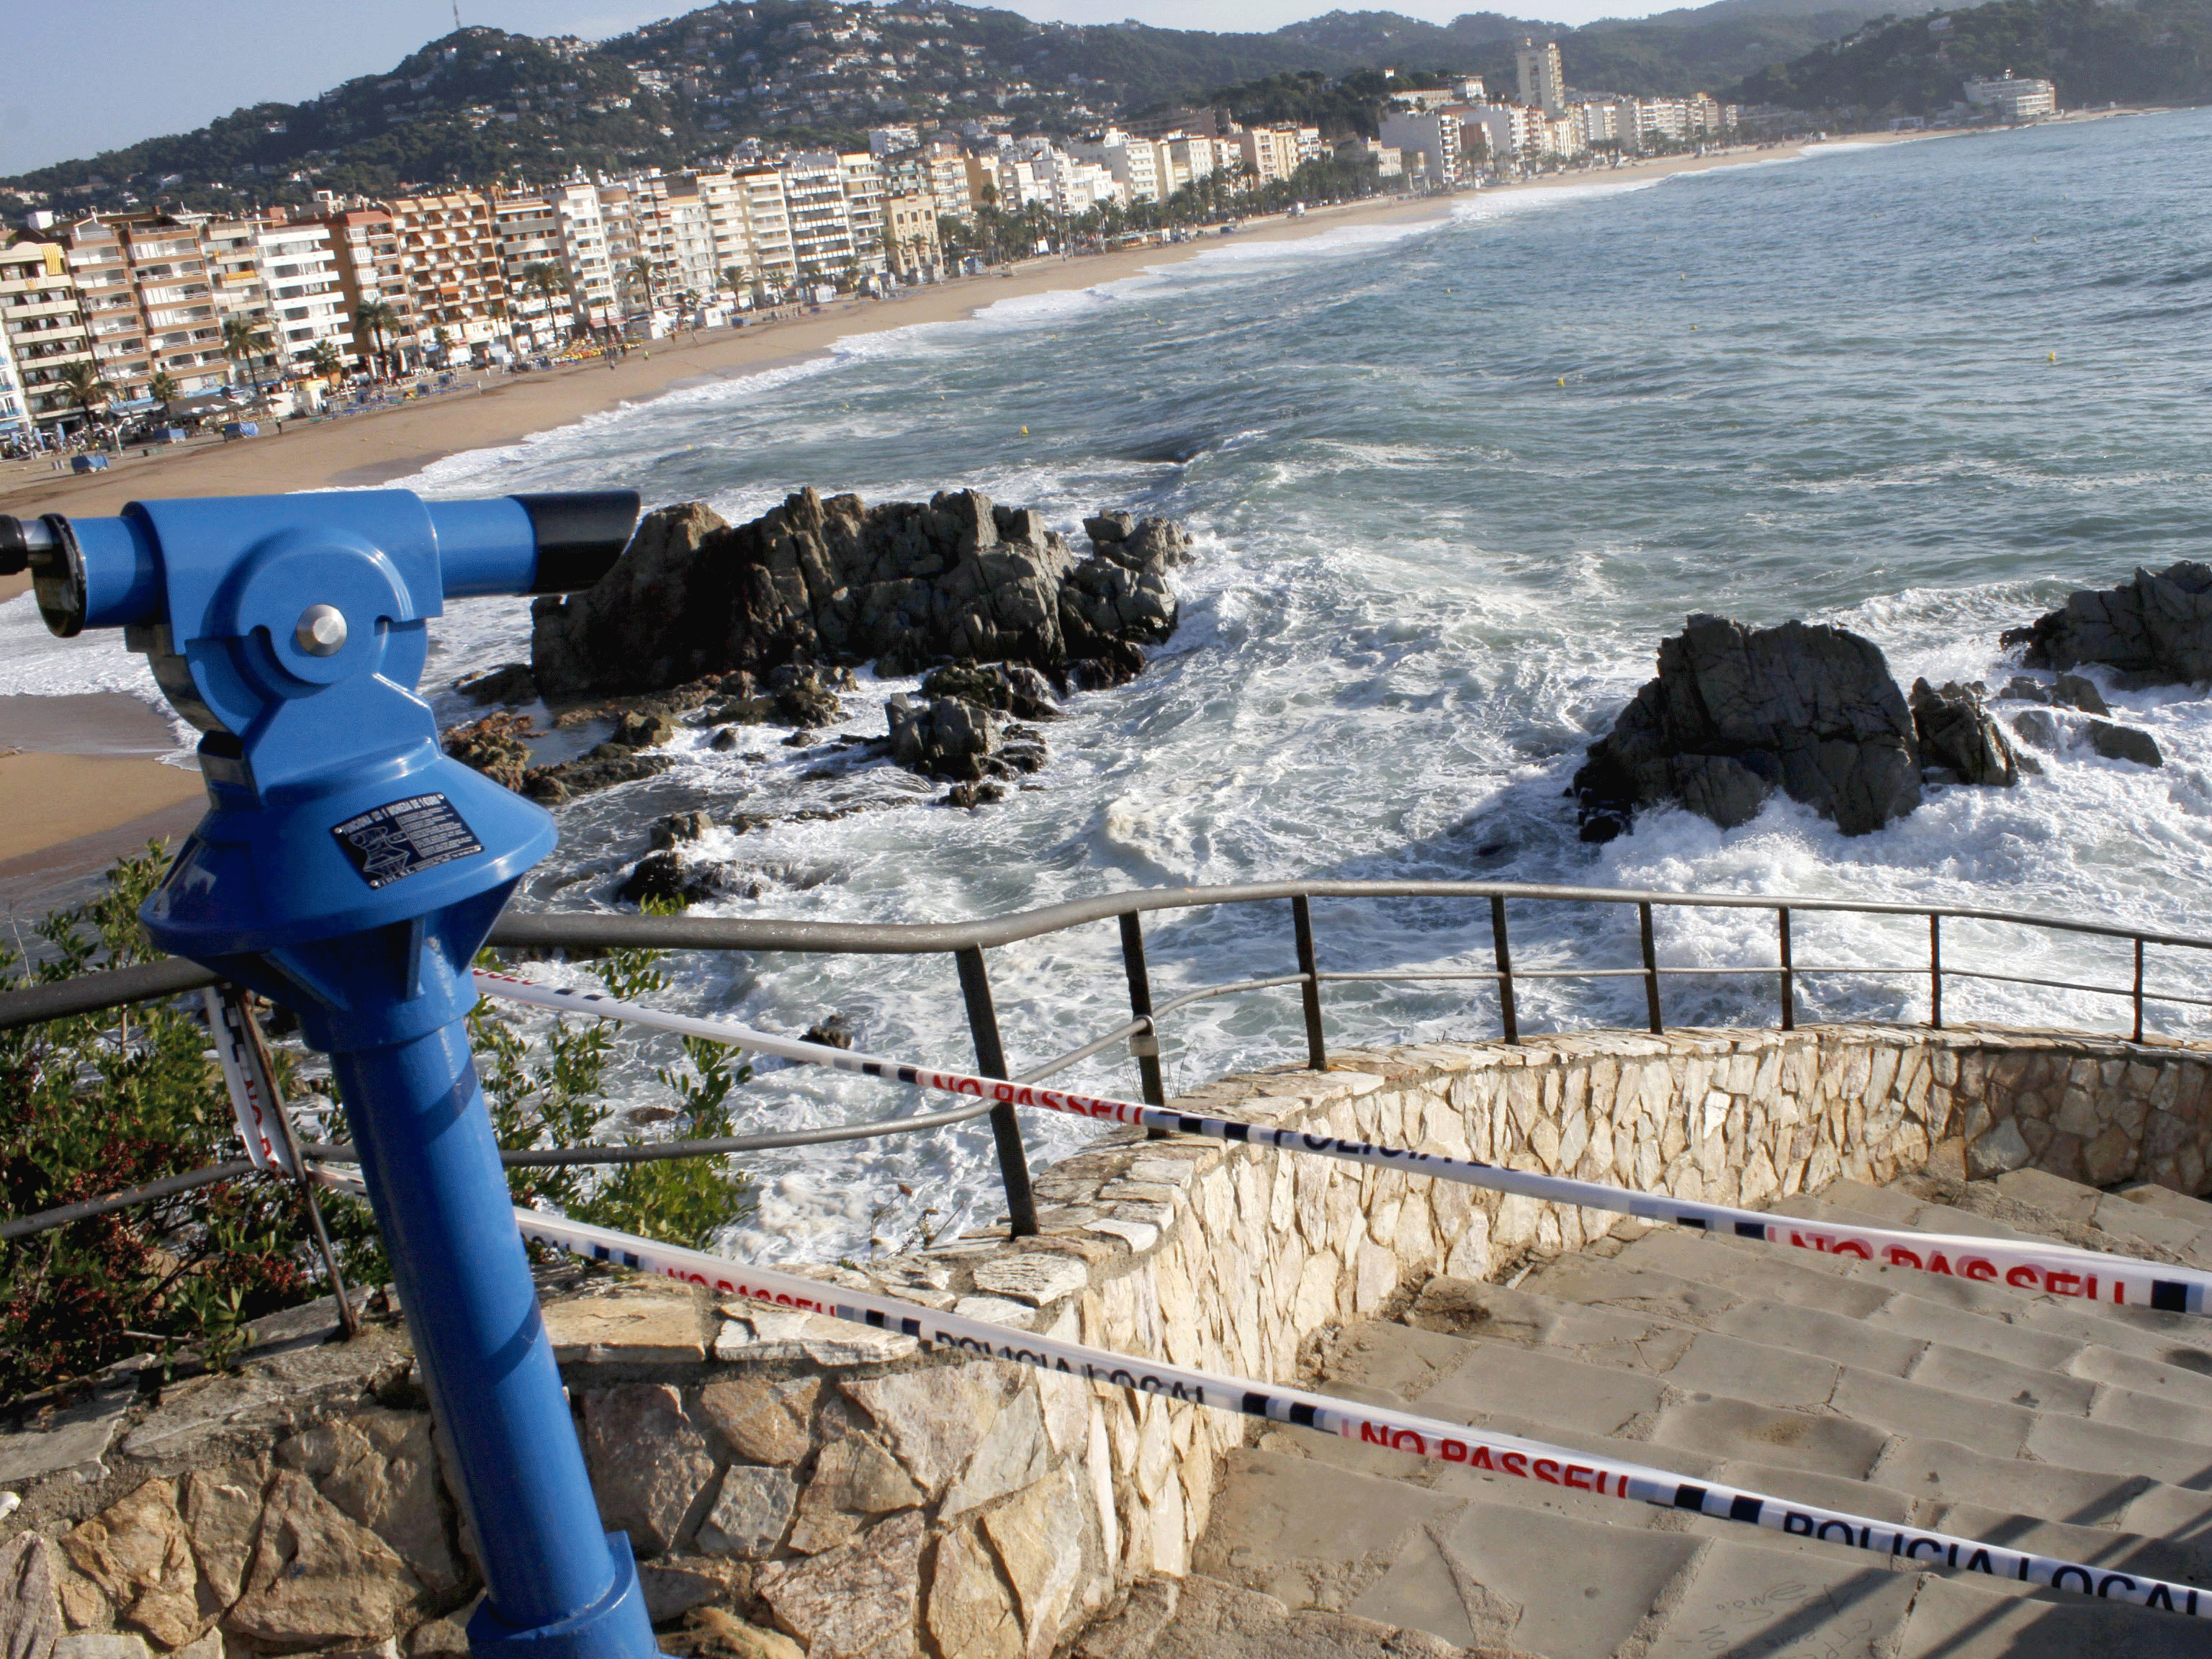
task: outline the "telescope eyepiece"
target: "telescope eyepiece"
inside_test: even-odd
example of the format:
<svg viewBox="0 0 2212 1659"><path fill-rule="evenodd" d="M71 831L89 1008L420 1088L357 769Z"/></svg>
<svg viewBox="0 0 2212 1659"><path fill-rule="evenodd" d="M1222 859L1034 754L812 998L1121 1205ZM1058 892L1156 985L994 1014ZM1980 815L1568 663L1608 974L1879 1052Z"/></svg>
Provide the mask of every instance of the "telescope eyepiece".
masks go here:
<svg viewBox="0 0 2212 1659"><path fill-rule="evenodd" d="M86 620L87 587L82 558L67 520L58 514L26 520L0 514L0 575L22 574L27 569L33 576L35 599L48 629L56 637L70 638L81 632Z"/></svg>

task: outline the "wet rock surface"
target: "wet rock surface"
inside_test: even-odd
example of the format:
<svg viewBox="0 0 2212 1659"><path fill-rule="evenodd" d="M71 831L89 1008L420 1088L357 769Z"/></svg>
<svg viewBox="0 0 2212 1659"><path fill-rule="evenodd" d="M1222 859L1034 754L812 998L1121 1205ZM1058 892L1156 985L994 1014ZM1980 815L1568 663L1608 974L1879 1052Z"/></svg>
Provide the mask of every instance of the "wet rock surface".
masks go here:
<svg viewBox="0 0 2212 1659"><path fill-rule="evenodd" d="M1672 799L1727 828L1748 822L1777 789L1814 809L1848 835L1869 833L1920 804L1922 783L1914 717L1876 645L1839 628L1794 622L1760 630L1713 615L1692 616L1683 634L1660 644L1657 678L1645 684L1574 777L1584 840L1607 841L1622 832L1638 807Z"/></svg>
<svg viewBox="0 0 2212 1659"><path fill-rule="evenodd" d="M2075 591L2063 605L2027 626L2002 635L2002 644L2024 647L2022 660L2027 667L2064 671L2086 664L2106 665L2121 672L2130 686L2212 682L2212 566L2185 560L2156 572L2139 568L2130 580L2111 589Z"/></svg>
<svg viewBox="0 0 2212 1659"><path fill-rule="evenodd" d="M734 668L761 677L783 665L874 660L884 672L909 672L939 660L1021 663L1078 684L1130 671L1129 658L1173 633L1177 612L1165 571L1188 551L1188 536L1170 521L1103 514L1095 518L1091 554L1080 557L1036 510L999 507L976 490L942 491L927 503L867 504L854 495L823 497L809 488L758 520L734 527L697 502L649 514L616 568L585 593L543 598L533 606L532 672L548 697L657 690Z"/></svg>
<svg viewBox="0 0 2212 1659"><path fill-rule="evenodd" d="M1973 688L1948 682L1938 690L1923 678L1915 682L1910 702L1923 768L1944 768L1964 784L2008 787L2018 782L2020 769L2011 745Z"/></svg>

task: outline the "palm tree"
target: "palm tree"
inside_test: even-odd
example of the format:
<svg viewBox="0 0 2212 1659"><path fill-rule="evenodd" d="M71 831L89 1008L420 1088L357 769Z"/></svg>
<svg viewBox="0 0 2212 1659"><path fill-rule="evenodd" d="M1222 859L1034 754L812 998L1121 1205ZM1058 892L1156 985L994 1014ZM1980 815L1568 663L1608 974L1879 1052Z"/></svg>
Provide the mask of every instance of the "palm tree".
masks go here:
<svg viewBox="0 0 2212 1659"><path fill-rule="evenodd" d="M559 267L549 262L539 261L526 266L520 276L520 287L525 297L535 294L545 302L547 320L550 322L552 301L567 292L563 272Z"/></svg>
<svg viewBox="0 0 2212 1659"><path fill-rule="evenodd" d="M246 363L257 404L263 400L263 387L253 360L268 348L270 342L258 319L239 313L225 319L222 327L222 342L225 356Z"/></svg>
<svg viewBox="0 0 2212 1659"><path fill-rule="evenodd" d="M89 361L79 360L63 365L57 383L87 418L88 425L94 410L113 397L113 388L104 378L96 364Z"/></svg>
<svg viewBox="0 0 2212 1659"><path fill-rule="evenodd" d="M379 300L366 300L357 305L354 315L356 341L367 339L370 343L374 355L384 358L384 372L388 376L391 371L387 343L390 337L398 332L400 319L395 309L387 302ZM364 366L373 368L374 364L368 361L371 353L363 352Z"/></svg>
<svg viewBox="0 0 2212 1659"><path fill-rule="evenodd" d="M317 342L309 361L316 372L327 381L336 381L343 375L344 368L343 356L331 340L325 338Z"/></svg>
<svg viewBox="0 0 2212 1659"><path fill-rule="evenodd" d="M157 403L165 406L181 395L182 389L179 382L165 369L155 373L149 384L149 395Z"/></svg>
<svg viewBox="0 0 2212 1659"><path fill-rule="evenodd" d="M649 260L641 256L633 258L623 272L622 283L625 293L642 292L646 310L653 310L657 295L653 269Z"/></svg>

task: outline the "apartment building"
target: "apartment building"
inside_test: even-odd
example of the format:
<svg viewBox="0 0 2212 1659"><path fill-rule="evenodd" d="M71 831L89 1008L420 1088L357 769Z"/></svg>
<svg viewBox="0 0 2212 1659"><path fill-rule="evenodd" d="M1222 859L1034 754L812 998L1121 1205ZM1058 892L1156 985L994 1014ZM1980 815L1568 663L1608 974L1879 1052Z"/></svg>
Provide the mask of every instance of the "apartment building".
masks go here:
<svg viewBox="0 0 2212 1659"><path fill-rule="evenodd" d="M706 210L713 246L714 266L713 282L706 293L726 291L734 298L745 293L758 278L749 218L748 191L734 173L724 171L699 173L698 185Z"/></svg>
<svg viewBox="0 0 2212 1659"><path fill-rule="evenodd" d="M542 195L501 198L494 204L493 221L507 295L507 315L511 334L519 350L547 351L564 343L575 327L575 305L570 291L571 276L565 262L562 222L552 200Z"/></svg>
<svg viewBox="0 0 2212 1659"><path fill-rule="evenodd" d="M789 200L781 170L770 165L744 169L733 176L744 202L753 280L775 294L787 292L799 283L798 255L793 238Z"/></svg>
<svg viewBox="0 0 2212 1659"><path fill-rule="evenodd" d="M1121 199L1133 204L1163 201L1174 189L1162 178L1161 154L1164 145L1156 140L1138 137L1119 129L1109 128L1095 139L1073 142L1067 147L1070 155L1103 168L1116 184Z"/></svg>
<svg viewBox="0 0 2212 1659"><path fill-rule="evenodd" d="M939 212L965 221L972 218L975 204L970 193L967 158L961 146L951 140L933 140L923 150L927 191L937 202Z"/></svg>
<svg viewBox="0 0 2212 1659"><path fill-rule="evenodd" d="M399 229L392 213L380 207L337 210L326 218L343 313L353 325L356 356L366 367L379 356L393 367L408 356L406 346L419 332L411 290L408 283ZM392 319L380 332L360 325L363 307L387 307Z"/></svg>
<svg viewBox="0 0 2212 1659"><path fill-rule="evenodd" d="M1492 162L1531 161L1550 153L1552 124L1540 109L1522 105L1484 105L1457 112L1453 116L1468 132L1481 131L1488 156Z"/></svg>
<svg viewBox="0 0 2212 1659"><path fill-rule="evenodd" d="M888 240L884 204L886 194L878 159L869 152L842 154L837 160L852 240L864 266L879 272L886 268Z"/></svg>
<svg viewBox="0 0 2212 1659"><path fill-rule="evenodd" d="M1256 185L1289 178L1300 164L1299 131L1295 128L1262 128L1248 130L1237 136L1239 155L1248 179ZM1318 154L1319 137L1316 128L1312 140Z"/></svg>
<svg viewBox="0 0 2212 1659"><path fill-rule="evenodd" d="M783 171L793 253L799 279L803 283L836 277L858 262L838 155L827 152L799 152L787 157Z"/></svg>
<svg viewBox="0 0 2212 1659"><path fill-rule="evenodd" d="M114 401L134 400L148 396L155 370L144 317L131 271L130 249L120 222L91 216L58 230L58 239L66 261L69 278L76 288L95 366Z"/></svg>
<svg viewBox="0 0 2212 1659"><path fill-rule="evenodd" d="M64 247L57 242L27 240L0 248L0 353L6 356L25 420L40 427L59 428L80 420L81 410L62 386L62 376L71 364L93 364L95 360Z"/></svg>
<svg viewBox="0 0 2212 1659"><path fill-rule="evenodd" d="M11 444L27 439L33 429L28 408L4 327L0 327L0 443Z"/></svg>
<svg viewBox="0 0 2212 1659"><path fill-rule="evenodd" d="M1566 114L1566 90L1560 51L1555 42L1546 42L1540 46L1527 37L1521 40L1516 57L1520 103L1540 110L1549 118Z"/></svg>
<svg viewBox="0 0 2212 1659"><path fill-rule="evenodd" d="M2015 122L2057 113L2055 83L2045 79L2015 77L2009 69L2001 77L1966 80L1962 89L1966 102L1972 106L1992 109L2004 119Z"/></svg>
<svg viewBox="0 0 2212 1659"><path fill-rule="evenodd" d="M1462 147L1461 115L1441 110L1385 109L1379 124L1380 143L1409 155L1418 153L1423 156L1425 174L1432 185L1446 185L1460 179Z"/></svg>
<svg viewBox="0 0 2212 1659"><path fill-rule="evenodd" d="M1170 134L1156 141L1156 163L1164 199L1210 178L1216 170L1216 145L1212 137L1177 133Z"/></svg>
<svg viewBox="0 0 2212 1659"><path fill-rule="evenodd" d="M925 193L887 197L883 204L885 252L889 270L895 275L909 279L932 276L943 267L943 254L939 234L937 206L934 198Z"/></svg>
<svg viewBox="0 0 2212 1659"><path fill-rule="evenodd" d="M720 266L708 201L696 173L662 174L657 173L637 179L632 191L640 254L650 266L656 298L667 302L689 295L695 303L708 298L720 285Z"/></svg>
<svg viewBox="0 0 2212 1659"><path fill-rule="evenodd" d="M620 315L616 278L598 186L586 180L574 178L548 195L556 223L561 262L568 276L576 325L587 329L605 329L617 321Z"/></svg>
<svg viewBox="0 0 2212 1659"><path fill-rule="evenodd" d="M455 354L465 359L474 347L505 341L507 294L489 201L476 191L463 191L395 199L389 204L403 276L412 304L415 348L426 355Z"/></svg>
<svg viewBox="0 0 2212 1659"><path fill-rule="evenodd" d="M318 362L326 344L342 358L353 354L354 337L350 309L346 306L330 227L316 221L304 221L264 224L257 236L257 253L270 335L279 369L289 379L319 378L323 372Z"/></svg>
<svg viewBox="0 0 2212 1659"><path fill-rule="evenodd" d="M263 324L269 316L267 290L263 282L259 242L264 221L251 219L210 220L199 226L200 240L216 306L218 330L226 328L234 317ZM232 357L234 369L264 384L280 376L275 338L264 331L264 349L247 357Z"/></svg>

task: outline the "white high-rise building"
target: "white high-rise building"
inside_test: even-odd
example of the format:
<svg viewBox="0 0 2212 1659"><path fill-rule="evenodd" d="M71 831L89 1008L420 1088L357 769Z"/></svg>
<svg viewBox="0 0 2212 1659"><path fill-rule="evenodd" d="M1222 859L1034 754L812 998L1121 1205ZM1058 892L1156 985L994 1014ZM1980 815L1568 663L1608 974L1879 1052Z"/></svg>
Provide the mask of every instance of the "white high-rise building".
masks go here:
<svg viewBox="0 0 2212 1659"><path fill-rule="evenodd" d="M576 325L574 277L565 261L562 221L550 196L506 197L494 203L494 228L508 294L507 318L511 336L523 350L549 350L563 343ZM539 279L552 287L550 294Z"/></svg>
<svg viewBox="0 0 2212 1659"><path fill-rule="evenodd" d="M301 379L320 374L314 360L325 343L342 356L353 353L353 331L338 273L330 227L318 221L266 225L257 238L261 281L265 294L273 347L281 368L290 378Z"/></svg>
<svg viewBox="0 0 2212 1659"><path fill-rule="evenodd" d="M616 275L598 187L588 180L575 177L549 194L556 222L562 263L569 276L578 326L603 330L618 323L622 310L616 288Z"/></svg>
<svg viewBox="0 0 2212 1659"><path fill-rule="evenodd" d="M1524 37L1516 55L1520 100L1523 104L1540 109L1548 118L1565 114L1566 99L1561 55L1556 43L1547 42L1540 46Z"/></svg>

